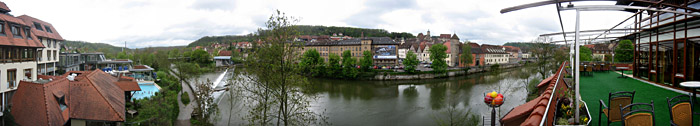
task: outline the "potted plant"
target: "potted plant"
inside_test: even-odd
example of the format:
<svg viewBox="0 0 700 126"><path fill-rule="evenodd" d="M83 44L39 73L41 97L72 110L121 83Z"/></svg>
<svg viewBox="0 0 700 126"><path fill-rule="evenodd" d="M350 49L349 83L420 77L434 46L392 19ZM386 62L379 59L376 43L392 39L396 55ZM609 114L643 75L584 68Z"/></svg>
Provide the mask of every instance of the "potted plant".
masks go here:
<svg viewBox="0 0 700 126"><path fill-rule="evenodd" d="M588 110L587 104L583 101L580 101L579 110L579 123L575 123L574 118L575 114L574 113L574 106L575 108L572 98L571 91L566 91L565 95L567 96L563 97L562 97L557 100L555 116L554 120L555 118L554 125L583 125L581 126L588 125L590 122L590 113Z"/></svg>

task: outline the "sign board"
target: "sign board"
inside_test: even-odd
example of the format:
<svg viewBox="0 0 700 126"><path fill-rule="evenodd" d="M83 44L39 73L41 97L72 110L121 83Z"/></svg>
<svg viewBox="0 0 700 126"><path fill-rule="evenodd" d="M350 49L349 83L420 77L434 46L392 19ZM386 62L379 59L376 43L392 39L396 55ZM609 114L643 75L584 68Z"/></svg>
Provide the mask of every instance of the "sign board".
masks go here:
<svg viewBox="0 0 700 126"><path fill-rule="evenodd" d="M377 45L379 46L374 46L372 50L374 54L374 59L397 59L397 50L396 45Z"/></svg>

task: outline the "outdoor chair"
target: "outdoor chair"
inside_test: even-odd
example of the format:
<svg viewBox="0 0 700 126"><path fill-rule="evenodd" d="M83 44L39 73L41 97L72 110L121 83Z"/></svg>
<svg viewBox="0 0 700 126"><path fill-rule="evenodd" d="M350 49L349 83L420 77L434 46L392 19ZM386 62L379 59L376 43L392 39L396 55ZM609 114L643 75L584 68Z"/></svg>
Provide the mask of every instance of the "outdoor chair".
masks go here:
<svg viewBox="0 0 700 126"><path fill-rule="evenodd" d="M608 104L602 100L600 100L599 119L598 125L601 126L601 122L602 122L601 118L601 114L605 114L607 118L607 125L608 125L613 122L617 122L621 121L621 118L622 112L618 111L620 110L620 106L625 106L630 104L633 102L635 91L630 92L626 91L619 91L621 92L609 93Z"/></svg>
<svg viewBox="0 0 700 126"><path fill-rule="evenodd" d="M633 126L653 126L655 125L654 116L654 110L653 101L649 102L651 103L635 103L624 106L620 105L620 111L622 111L623 112L621 116L622 122L622 126L628 125Z"/></svg>
<svg viewBox="0 0 700 126"><path fill-rule="evenodd" d="M604 71L609 72L610 72L612 65L609 63L605 63L604 67Z"/></svg>
<svg viewBox="0 0 700 126"><path fill-rule="evenodd" d="M594 66L593 71L599 72L600 70L601 72L601 65L603 64L599 63L594 63L593 66Z"/></svg>
<svg viewBox="0 0 700 126"><path fill-rule="evenodd" d="M586 73L587 72L589 76L592 76L593 69L594 65L593 67L590 63L589 65L586 69Z"/></svg>
<svg viewBox="0 0 700 126"><path fill-rule="evenodd" d="M692 104L689 95L681 95L673 97L670 100L667 96L667 101L670 114L671 120L670 122L672 126L692 126L693 124Z"/></svg>

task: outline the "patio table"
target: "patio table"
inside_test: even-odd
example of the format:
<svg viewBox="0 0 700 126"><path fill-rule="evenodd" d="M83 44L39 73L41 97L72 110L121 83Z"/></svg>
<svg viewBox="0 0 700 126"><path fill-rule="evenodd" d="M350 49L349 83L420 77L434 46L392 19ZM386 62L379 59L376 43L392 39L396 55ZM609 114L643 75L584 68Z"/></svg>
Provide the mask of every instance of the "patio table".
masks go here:
<svg viewBox="0 0 700 126"><path fill-rule="evenodd" d="M700 88L700 81L685 81L687 82L682 82L679 84L683 87L687 87L693 89L691 90L692 94L691 103L695 103L694 104L698 101L696 101L697 96L696 98L696 89ZM700 113L698 113L692 112L695 114L700 114ZM695 110L695 108L691 109L694 110ZM693 106L694 107L696 105L693 105Z"/></svg>
<svg viewBox="0 0 700 126"><path fill-rule="evenodd" d="M628 67L617 67L615 68L621 72L621 76L617 78L625 78L624 74L624 70L628 69Z"/></svg>

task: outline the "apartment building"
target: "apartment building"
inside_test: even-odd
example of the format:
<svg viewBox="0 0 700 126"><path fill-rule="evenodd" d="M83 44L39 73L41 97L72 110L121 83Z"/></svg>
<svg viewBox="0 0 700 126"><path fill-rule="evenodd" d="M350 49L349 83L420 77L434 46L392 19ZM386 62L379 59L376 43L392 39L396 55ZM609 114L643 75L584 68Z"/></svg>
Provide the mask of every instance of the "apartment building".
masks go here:
<svg viewBox="0 0 700 126"><path fill-rule="evenodd" d="M0 110L4 110L8 106L13 94L21 80L30 81L36 80L37 74L37 57L36 52L45 46L40 42L38 37L30 30L32 26L28 25L21 19L13 16L9 14L10 10L5 4L4 2L0 2L0 93L1 97L0 104Z"/></svg>
<svg viewBox="0 0 700 126"><path fill-rule="evenodd" d="M489 65L496 64L504 64L509 62L509 53L506 52L504 47L496 45L492 45L482 44L481 47L482 50L484 54L483 54L485 62L485 64Z"/></svg>
<svg viewBox="0 0 700 126"><path fill-rule="evenodd" d="M351 52L351 56L357 59L361 59L364 51L368 51L372 52L374 64L378 66L393 66L398 65L398 49L399 43L395 42L395 41L388 37L367 37L363 38L355 38L336 41L323 41L307 42L302 50L304 52L311 49L316 49L324 60L328 62L328 57L332 54L342 56L343 51L349 50Z"/></svg>
<svg viewBox="0 0 700 126"><path fill-rule="evenodd" d="M56 75L56 67L59 60L60 43L64 40L52 25L49 23L27 15L22 15L17 17L18 18L23 20L29 27L25 27L25 30L30 31L37 37L37 41L41 42L44 48L40 48L36 51L37 57L37 70L38 74L43 75Z"/></svg>

